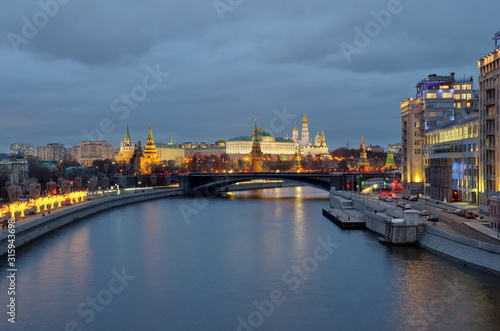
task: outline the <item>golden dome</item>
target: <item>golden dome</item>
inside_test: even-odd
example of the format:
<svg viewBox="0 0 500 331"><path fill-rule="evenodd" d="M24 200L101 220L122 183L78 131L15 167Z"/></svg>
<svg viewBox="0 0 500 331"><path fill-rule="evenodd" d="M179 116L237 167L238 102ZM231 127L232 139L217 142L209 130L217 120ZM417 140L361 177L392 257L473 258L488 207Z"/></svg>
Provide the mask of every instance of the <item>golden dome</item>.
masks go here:
<svg viewBox="0 0 500 331"><path fill-rule="evenodd" d="M304 113L304 116L302 120L302 123L308 123L308 119Z"/></svg>

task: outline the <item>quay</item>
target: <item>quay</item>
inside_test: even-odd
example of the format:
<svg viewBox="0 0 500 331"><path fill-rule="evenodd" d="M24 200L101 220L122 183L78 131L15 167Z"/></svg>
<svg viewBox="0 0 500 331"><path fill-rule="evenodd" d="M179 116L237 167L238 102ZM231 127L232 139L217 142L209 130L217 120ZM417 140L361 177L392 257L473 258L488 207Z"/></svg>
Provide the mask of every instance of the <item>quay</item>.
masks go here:
<svg viewBox="0 0 500 331"><path fill-rule="evenodd" d="M378 201L374 202L364 197L351 195L345 192L332 190L330 194L330 209L323 209L323 214L343 229L349 229L350 224L346 220L352 223L363 223L365 228L379 235L379 243L395 245L408 245L415 244L442 257L460 264L500 276L500 241L496 244L486 242L476 239L472 235L466 236L462 234L452 233L449 228L437 228L438 224L424 223L419 217L418 211L414 210L400 211L391 204ZM354 215L355 211L359 217L347 219L347 215Z"/></svg>
<svg viewBox="0 0 500 331"><path fill-rule="evenodd" d="M353 211L349 213L339 209L328 209L322 209L322 214L343 229L365 229L365 221L360 220L360 216L357 212Z"/></svg>

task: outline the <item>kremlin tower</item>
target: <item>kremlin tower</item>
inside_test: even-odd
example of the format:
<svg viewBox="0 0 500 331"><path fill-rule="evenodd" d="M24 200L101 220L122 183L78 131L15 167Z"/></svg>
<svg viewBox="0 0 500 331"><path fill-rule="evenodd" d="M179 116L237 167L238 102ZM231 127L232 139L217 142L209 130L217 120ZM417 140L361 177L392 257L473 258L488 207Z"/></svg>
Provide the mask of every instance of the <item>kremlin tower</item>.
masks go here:
<svg viewBox="0 0 500 331"><path fill-rule="evenodd" d="M251 151L249 155L250 161L250 171L253 172L262 172L263 168L262 163L263 165L263 154L261 150L260 145L259 131L257 127L257 123L255 119L255 122L252 139L252 147Z"/></svg>
<svg viewBox="0 0 500 331"><path fill-rule="evenodd" d="M364 137L362 137L362 139L360 147L360 157L358 161L358 165L359 171L370 171L371 167L370 168L370 163L368 162L367 155L366 146L364 141Z"/></svg>
<svg viewBox="0 0 500 331"><path fill-rule="evenodd" d="M115 157L116 161L119 165L124 165L130 162L131 159L133 158L135 149L131 142L129 131L128 123L127 122L125 137L120 143L119 154Z"/></svg>
<svg viewBox="0 0 500 331"><path fill-rule="evenodd" d="M153 173L153 165L160 165L160 160L158 156L151 126L149 126L148 134L147 143L144 149L142 157L140 159L140 172L143 174L149 174Z"/></svg>

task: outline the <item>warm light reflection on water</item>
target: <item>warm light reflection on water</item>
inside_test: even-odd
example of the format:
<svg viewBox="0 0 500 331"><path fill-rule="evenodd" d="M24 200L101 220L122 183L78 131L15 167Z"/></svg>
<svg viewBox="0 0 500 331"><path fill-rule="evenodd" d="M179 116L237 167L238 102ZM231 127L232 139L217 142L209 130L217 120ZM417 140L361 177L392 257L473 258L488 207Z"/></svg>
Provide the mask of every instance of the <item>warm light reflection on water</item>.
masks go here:
<svg viewBox="0 0 500 331"><path fill-rule="evenodd" d="M494 330L500 323L500 282L494 277L445 260L416 247L392 247L379 244L375 235L367 231L343 231L323 216L320 210L328 205L328 193L304 187L231 193L204 201L187 198L169 198L134 204L96 215L59 230L20 251L18 258L19 277L18 282L19 318L16 324L17 330L64 330L67 321L75 321L84 330L237 330L239 317L247 320L257 310L256 304L269 301L274 290L281 290L286 299L253 330ZM101 310L90 324L75 311L79 305L107 289L114 270L123 270L136 277ZM318 245L318 238L335 243L335 248L309 272L304 273L302 262L313 257ZM6 269L4 259L0 273L0 289L5 290ZM194 208L187 223L180 206ZM292 271L302 270L301 276Z"/></svg>

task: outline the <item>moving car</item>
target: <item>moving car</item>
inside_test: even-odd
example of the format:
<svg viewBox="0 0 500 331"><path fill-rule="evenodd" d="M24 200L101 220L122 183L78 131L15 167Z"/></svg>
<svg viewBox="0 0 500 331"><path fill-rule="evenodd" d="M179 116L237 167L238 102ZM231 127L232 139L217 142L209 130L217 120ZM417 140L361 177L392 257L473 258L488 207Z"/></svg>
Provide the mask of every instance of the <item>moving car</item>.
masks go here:
<svg viewBox="0 0 500 331"><path fill-rule="evenodd" d="M438 217L435 215L430 215L425 218L429 221L437 222L438 221Z"/></svg>
<svg viewBox="0 0 500 331"><path fill-rule="evenodd" d="M397 206L402 208L403 209L411 209L411 208L410 204L402 202L403 201L401 201L397 203Z"/></svg>
<svg viewBox="0 0 500 331"><path fill-rule="evenodd" d="M424 216L430 216L430 214L427 210L423 210L419 212L419 215Z"/></svg>
<svg viewBox="0 0 500 331"><path fill-rule="evenodd" d="M464 217L468 219L474 219L475 217L474 213L470 211L469 211L465 212L465 213Z"/></svg>

